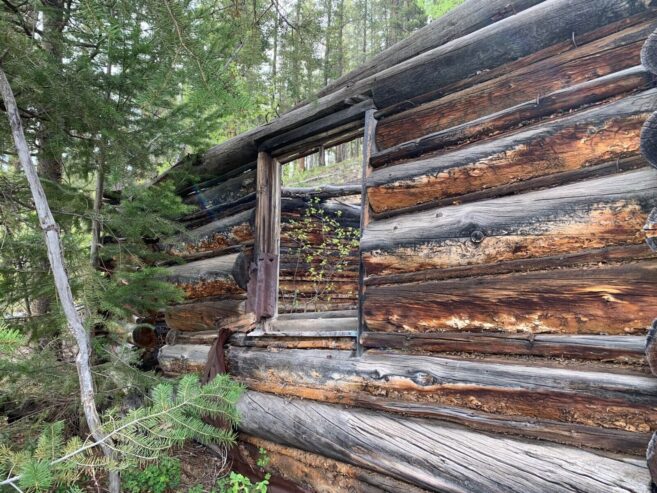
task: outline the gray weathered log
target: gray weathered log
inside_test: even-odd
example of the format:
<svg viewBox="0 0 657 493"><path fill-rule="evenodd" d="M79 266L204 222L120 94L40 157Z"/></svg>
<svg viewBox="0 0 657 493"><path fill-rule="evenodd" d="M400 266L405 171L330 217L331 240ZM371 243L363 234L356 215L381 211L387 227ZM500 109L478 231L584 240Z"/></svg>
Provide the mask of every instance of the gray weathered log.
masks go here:
<svg viewBox="0 0 657 493"><path fill-rule="evenodd" d="M657 376L657 319L655 319L651 325L646 338L645 349L645 355L651 370L653 374Z"/></svg>
<svg viewBox="0 0 657 493"><path fill-rule="evenodd" d="M644 44L641 51L641 62L643 66L653 74L657 75L657 31L654 31L649 37Z"/></svg>
<svg viewBox="0 0 657 493"><path fill-rule="evenodd" d="M304 400L292 400L248 391L237 406L242 417L240 429L245 432L274 442L320 454L389 475L427 489L457 493L485 492L514 493L554 493L578 491L592 493L607 491L647 493L649 474L644 464L625 458L612 458L570 447L548 445L483 434L457 426L413 418L397 417L382 413L322 404Z"/></svg>
<svg viewBox="0 0 657 493"><path fill-rule="evenodd" d="M324 199L348 196L361 194L361 185L342 185L338 186L330 185L321 185L323 186L311 187L286 187L282 188L282 198L299 198L306 199L310 197Z"/></svg>
<svg viewBox="0 0 657 493"><path fill-rule="evenodd" d="M652 481L652 490L654 491L657 487L657 433L654 433L650 441L647 449L646 456L648 467Z"/></svg>
<svg viewBox="0 0 657 493"><path fill-rule="evenodd" d="M197 261L168 268L165 277L168 281L180 285L188 297L193 299L217 296L225 296L232 297L245 292L237 283L233 274L233 270L239 254L236 253Z"/></svg>
<svg viewBox="0 0 657 493"><path fill-rule="evenodd" d="M645 122L641 131L641 153L653 167L657 168L657 112L654 112Z"/></svg>

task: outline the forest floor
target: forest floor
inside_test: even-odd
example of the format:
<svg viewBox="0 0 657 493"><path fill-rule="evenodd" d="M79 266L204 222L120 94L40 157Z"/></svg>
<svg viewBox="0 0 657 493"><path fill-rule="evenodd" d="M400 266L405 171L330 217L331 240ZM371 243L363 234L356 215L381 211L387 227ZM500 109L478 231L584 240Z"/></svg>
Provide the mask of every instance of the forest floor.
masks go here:
<svg viewBox="0 0 657 493"><path fill-rule="evenodd" d="M283 166L283 187L308 187L324 185L333 185L356 184L360 183L362 170L361 157L347 160L341 162L320 167L316 167L302 171L298 171L294 169L294 162Z"/></svg>

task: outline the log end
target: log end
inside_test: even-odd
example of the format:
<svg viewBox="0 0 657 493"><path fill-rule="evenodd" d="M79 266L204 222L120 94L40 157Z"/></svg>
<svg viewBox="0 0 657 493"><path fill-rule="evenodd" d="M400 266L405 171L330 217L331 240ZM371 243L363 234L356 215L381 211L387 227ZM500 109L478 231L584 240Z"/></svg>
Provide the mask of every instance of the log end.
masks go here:
<svg viewBox="0 0 657 493"><path fill-rule="evenodd" d="M649 330L647 335L645 352L648 363L652 373L657 376L657 319L655 319L652 324Z"/></svg>
<svg viewBox="0 0 657 493"><path fill-rule="evenodd" d="M646 242L652 251L657 251L657 208L653 208L649 214L645 224L643 230L645 234Z"/></svg>
<svg viewBox="0 0 657 493"><path fill-rule="evenodd" d="M645 159L649 162L651 166L657 168L657 112L655 112L647 119L642 128L640 140L641 153Z"/></svg>
<svg viewBox="0 0 657 493"><path fill-rule="evenodd" d="M650 474L652 480L651 489L653 492L657 491L657 432L653 434L648 446L646 455L647 463Z"/></svg>
<svg viewBox="0 0 657 493"><path fill-rule="evenodd" d="M642 65L650 72L657 75L657 30L651 34L645 42L641 50L640 57Z"/></svg>

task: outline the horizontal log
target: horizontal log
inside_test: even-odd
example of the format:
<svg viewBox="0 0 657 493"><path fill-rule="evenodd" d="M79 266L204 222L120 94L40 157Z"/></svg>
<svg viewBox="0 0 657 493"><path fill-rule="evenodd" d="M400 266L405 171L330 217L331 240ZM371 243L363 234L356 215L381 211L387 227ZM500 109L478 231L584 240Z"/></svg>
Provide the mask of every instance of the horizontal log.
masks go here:
<svg viewBox="0 0 657 493"><path fill-rule="evenodd" d="M254 392L248 392L237 405L242 418L241 431L287 446L302 449L373 470L433 491L463 492L482 491L534 493L579 491L586 492L611 491L615 490L647 493L648 471L644 464L634 461L608 457L575 448L540 444L478 433L455 425L449 425L422 419L399 417L377 412L346 408L302 400L291 400Z"/></svg>
<svg viewBox="0 0 657 493"><path fill-rule="evenodd" d="M161 348L158 354L158 362L164 374L168 376L179 376L188 373L200 373L204 371L211 345L199 344L177 344L175 345L166 345Z"/></svg>
<svg viewBox="0 0 657 493"><path fill-rule="evenodd" d="M616 73L640 64L640 50L644 41L657 25L655 20L651 19L589 43L558 53L551 57L505 71L500 76L457 92L452 93L381 120L377 128L377 146L383 151L373 156L372 162L374 166L384 161L406 156L392 149L397 146L409 147L414 139L418 139L416 152L423 152L440 147L439 142L426 142L425 136L439 132L471 122L488 123L499 129L556 112L604 100L650 83L650 77L631 77L627 73L619 77ZM461 128L465 133L462 138L469 138L467 128ZM490 120L483 118L495 113L495 118ZM514 114L512 107L519 112ZM441 136L447 139L448 133Z"/></svg>
<svg viewBox="0 0 657 493"><path fill-rule="evenodd" d="M562 269L543 272L532 272L431 282L367 287L363 308L366 325L371 331L390 332L442 332L467 331L571 334L630 335L642 335L657 312L657 298L652 294L651 285L657 272L657 261L650 260L635 263L589 268Z"/></svg>
<svg viewBox="0 0 657 493"><path fill-rule="evenodd" d="M644 244L645 234L642 229L651 210L657 203L657 171L646 167L642 169L534 192L461 205L432 209L369 223L361 243L367 275L385 275L441 268L447 268L568 254L607 247Z"/></svg>
<svg viewBox="0 0 657 493"><path fill-rule="evenodd" d="M316 319L345 318L350 318L357 317L357 310L339 310L337 311L328 311L308 313L292 313L280 314L276 319L280 321L287 320L304 320L309 318Z"/></svg>
<svg viewBox="0 0 657 493"><path fill-rule="evenodd" d="M329 300L323 300L315 298L308 300L299 300L288 297L279 297L279 314L305 314L310 312L315 313L319 313L331 311L340 311L342 310L349 311L357 309L358 305L357 299L351 298L342 299L333 297Z"/></svg>
<svg viewBox="0 0 657 493"><path fill-rule="evenodd" d="M492 188L547 175L574 170L639 154L641 126L651 113L657 109L657 88L618 101L545 123L491 141L468 146L447 154L374 171L367 181L368 196L373 212L378 213L401 209L451 198L483 189Z"/></svg>
<svg viewBox="0 0 657 493"><path fill-rule="evenodd" d="M489 0L485 3L470 0L444 14L427 26L417 30L408 37L374 56L365 63L327 85L316 95L321 97L353 83L358 80L375 74L427 51L453 40L471 33L535 5L544 0Z"/></svg>
<svg viewBox="0 0 657 493"><path fill-rule="evenodd" d="M229 321L240 317L245 314L245 301L237 299L219 300L205 301L172 306L167 307L165 314L165 319L167 326L171 329L184 332L193 331L199 331L214 330L215 334L219 323L223 321Z"/></svg>
<svg viewBox="0 0 657 493"><path fill-rule="evenodd" d="M315 454L285 446L242 433L240 437L239 447L243 455L247 455L252 464L257 464L261 449L265 451L269 460L265 468L271 473L278 474L306 487L317 493L333 493L337 491L355 493L422 493L427 491L391 477Z"/></svg>
<svg viewBox="0 0 657 493"><path fill-rule="evenodd" d="M653 75L640 66L638 66L562 89L513 105L520 98L509 101L509 106L495 113L495 108L503 106L497 105L488 109L484 116L431 133L423 130L417 130L415 119L405 124L414 130L399 129L400 123L394 127L396 140L390 140L390 146L372 156L370 164L375 167L398 160L411 158L432 151L440 150L487 137L514 128L536 123L546 117L570 110L576 110L595 103L614 100L635 91L650 89L653 85ZM414 139L398 143L401 138ZM492 101L498 101L498 95ZM479 106L482 113L486 111ZM382 135L386 135L382 129Z"/></svg>
<svg viewBox="0 0 657 493"><path fill-rule="evenodd" d="M318 336L311 336L303 335L295 336L274 334L274 335L257 336L241 334L236 334L231 337L230 344L233 346L263 348L288 349L310 349L345 350L353 351L356 345L355 334L337 337L320 335Z"/></svg>
<svg viewBox="0 0 657 493"><path fill-rule="evenodd" d="M276 319L271 322L270 329L266 331L268 335L274 335L304 337L322 336L323 337L354 337L358 329L358 321L357 317L334 318L309 318L303 319Z"/></svg>
<svg viewBox="0 0 657 493"><path fill-rule="evenodd" d="M641 453L657 423L649 410L654 404L655 395L650 393L657 383L651 377L602 372L449 359L369 350L360 358L353 358L350 352L318 350L269 350L229 346L227 351L231 375L255 390L442 420L458 423L484 431L507 433L601 449ZM608 436L596 427L607 428Z"/></svg>
<svg viewBox="0 0 657 493"><path fill-rule="evenodd" d="M192 193L184 197L184 202L188 204L196 205L204 209L223 204L233 202L250 194L255 192L256 172L254 168L245 172L237 176L221 182L207 188L196 187Z"/></svg>
<svg viewBox="0 0 657 493"><path fill-rule="evenodd" d="M348 196L361 194L362 189L361 185L343 185L339 186L331 185L323 185L315 187L284 187L282 190L282 197L297 198L316 198L325 199Z"/></svg>
<svg viewBox="0 0 657 493"><path fill-rule="evenodd" d="M187 232L181 237L168 241L170 252L174 255L181 256L218 250L233 246L252 242L254 238L253 216L254 210L247 210L230 217L219 219Z"/></svg>
<svg viewBox="0 0 657 493"><path fill-rule="evenodd" d="M431 353L469 353L534 356L560 358L570 358L586 360L597 360L616 363L628 363L636 365L646 365L645 346L645 336L570 336L539 334L497 334L461 332L448 332L428 334L387 333L365 332L361 336L361 344L367 348L387 349Z"/></svg>
<svg viewBox="0 0 657 493"><path fill-rule="evenodd" d="M647 449L646 456L648 467L650 474L652 482L652 491L657 485L657 433L654 433Z"/></svg>
<svg viewBox="0 0 657 493"><path fill-rule="evenodd" d="M573 33L581 34L593 31L612 22L645 12L650 7L640 1L611 1L601 10L599 3L587 1L547 1L466 36L457 39L377 74L377 80L372 90L377 108L383 108L425 92L435 91L475 73L495 68L564 41L573 39Z"/></svg>
<svg viewBox="0 0 657 493"><path fill-rule="evenodd" d="M192 229L203 225L213 221L233 216L247 210L255 209L255 193L243 197L233 202L222 204L205 209L200 210L188 215L181 217L180 221L184 223L187 228Z"/></svg>
<svg viewBox="0 0 657 493"><path fill-rule="evenodd" d="M233 297L245 293L235 280L234 270L239 254L231 254L218 257L214 257L171 267L167 269L166 280L176 284L184 290L187 299L193 299L224 296Z"/></svg>

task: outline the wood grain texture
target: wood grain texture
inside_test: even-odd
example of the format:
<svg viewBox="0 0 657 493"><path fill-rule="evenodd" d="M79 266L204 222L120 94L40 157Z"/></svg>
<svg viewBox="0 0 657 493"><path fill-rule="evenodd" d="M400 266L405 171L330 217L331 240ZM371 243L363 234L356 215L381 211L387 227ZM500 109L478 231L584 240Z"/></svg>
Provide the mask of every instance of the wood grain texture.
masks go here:
<svg viewBox="0 0 657 493"><path fill-rule="evenodd" d="M214 330L216 336L219 321L228 321L239 317L245 313L245 304L244 300L236 299L226 299L224 300L214 300L170 306L165 310L165 320L168 327L174 330L186 332Z"/></svg>
<svg viewBox="0 0 657 493"><path fill-rule="evenodd" d="M197 228L191 230L184 235L168 242L170 254L181 256L218 250L229 247L254 242L254 209L249 209L228 217L216 220Z"/></svg>
<svg viewBox="0 0 657 493"><path fill-rule="evenodd" d="M373 154L371 162L374 167L379 166L395 161L412 158L433 151L446 152L446 149L491 136L501 132L534 124L546 118L568 111L574 111L593 104L616 100L634 91L647 90L654 86L653 77L641 65L550 93L537 96L532 99L515 105L511 104L504 109L495 112L493 108L486 111L486 106L479 106L481 112L485 115L458 125L422 135L416 129L414 119L405 124L414 130L404 132L399 138L413 138ZM396 127L397 133L403 130ZM497 95L492 101L498 101Z"/></svg>
<svg viewBox="0 0 657 493"><path fill-rule="evenodd" d="M655 433L650 441L649 445L647 449L646 456L648 467L650 474L652 482L652 489L654 490L655 486L657 486L657 433Z"/></svg>
<svg viewBox="0 0 657 493"><path fill-rule="evenodd" d="M160 367L166 376L180 376L189 373L195 373L200 374L204 371L207 361L211 345L199 344L178 344L174 345L166 345L161 348L158 354L158 360Z"/></svg>
<svg viewBox="0 0 657 493"><path fill-rule="evenodd" d="M305 451L284 446L242 433L239 446L243 455L247 455L252 463L256 464L259 457L259 450L264 448L269 459L266 469L271 473L278 474L317 493L334 493L338 492L361 493L422 493L427 491L407 483L397 480L388 476Z"/></svg>
<svg viewBox="0 0 657 493"><path fill-rule="evenodd" d="M492 140L468 146L444 155L376 170L368 180L368 196L372 209L377 213L406 208L450 198L457 200L458 196L484 189L493 188L542 176L574 170L639 154L641 127L650 114L657 109L657 88L606 105L552 121Z"/></svg>
<svg viewBox="0 0 657 493"><path fill-rule="evenodd" d="M423 333L430 332L477 331L524 333L643 335L657 312L657 299L650 290L657 271L657 261L652 260L635 263L607 266L512 274L453 280L368 287L364 306L365 322L371 331Z"/></svg>
<svg viewBox="0 0 657 493"><path fill-rule="evenodd" d="M644 44L642 48L640 56L642 65L648 70L654 74L657 74L657 32L653 32L648 38Z"/></svg>
<svg viewBox="0 0 657 493"><path fill-rule="evenodd" d="M539 191L460 205L432 209L373 222L365 231L361 244L367 275L382 276L433 269L480 265L574 253L615 246L640 245L644 243L645 233L642 229L651 210L657 203L657 171L646 168Z"/></svg>
<svg viewBox="0 0 657 493"><path fill-rule="evenodd" d="M477 122L492 125L491 130L500 129L542 116L602 100L638 87L650 81L650 77L637 78L614 74L640 64L639 52L644 41L657 25L654 20L649 20L594 41L503 73L498 77L453 93L408 110L383 119L377 133L377 143L381 151L415 139L483 118L488 115L500 112L495 118ZM396 157L386 152L373 157L373 165ZM462 137L468 138L467 129L462 129L467 132Z"/></svg>
<svg viewBox="0 0 657 493"><path fill-rule="evenodd" d="M648 472L644 464L637 461L610 458L575 448L553 446L482 434L452 425L440 424L422 419L402 418L374 412L297 400L289 401L279 397L249 391L237 405L243 418L240 427L242 431L286 446L298 448L370 469L431 490L463 493L477 491L532 493L581 491L586 492L609 491L647 493ZM291 429L302 429L304 433L290 433Z"/></svg>
<svg viewBox="0 0 657 493"><path fill-rule="evenodd" d="M646 365L645 340L644 336L569 336L538 334L512 334L456 332L449 332L426 334L389 333L366 332L361 335L362 346L369 348L400 350L411 352L436 353L464 353L518 355L560 358L569 358L631 364L641 366Z"/></svg>
<svg viewBox="0 0 657 493"><path fill-rule="evenodd" d="M188 299L194 299L223 296L228 297L238 297L245 292L237 283L233 275L233 270L239 254L235 253L174 266L167 269L166 279L180 286Z"/></svg>
<svg viewBox="0 0 657 493"><path fill-rule="evenodd" d="M654 375L657 376L657 319L652 322L650 327L646 338L645 345L645 356L651 370Z"/></svg>
<svg viewBox="0 0 657 493"><path fill-rule="evenodd" d="M657 112L655 112L646 120L641 130L640 139L640 147L642 156L654 167L657 168Z"/></svg>

